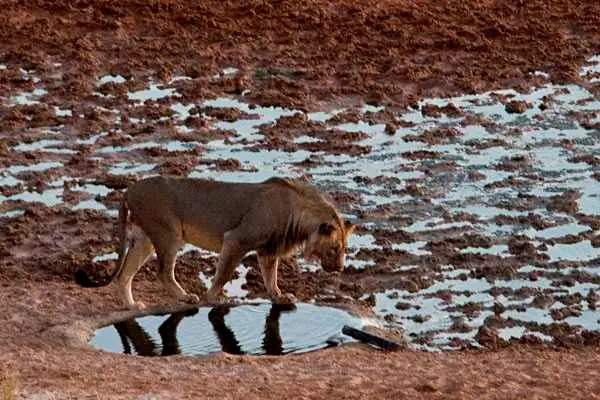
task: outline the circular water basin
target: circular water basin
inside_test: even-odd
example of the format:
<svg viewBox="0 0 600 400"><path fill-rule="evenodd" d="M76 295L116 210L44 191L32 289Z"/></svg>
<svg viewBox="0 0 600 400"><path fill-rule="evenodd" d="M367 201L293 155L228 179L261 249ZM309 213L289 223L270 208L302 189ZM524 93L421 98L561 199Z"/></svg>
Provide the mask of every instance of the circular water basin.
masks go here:
<svg viewBox="0 0 600 400"><path fill-rule="evenodd" d="M164 356L177 354L196 355L205 355L221 351L232 354L279 355L312 351L338 345L343 325L362 326L361 320L340 309L303 303L296 304L295 308L273 305L269 303L249 305L210 307L202 307L192 310L163 315L152 315L124 320L97 330L91 341L93 347L107 351L145 356Z"/></svg>

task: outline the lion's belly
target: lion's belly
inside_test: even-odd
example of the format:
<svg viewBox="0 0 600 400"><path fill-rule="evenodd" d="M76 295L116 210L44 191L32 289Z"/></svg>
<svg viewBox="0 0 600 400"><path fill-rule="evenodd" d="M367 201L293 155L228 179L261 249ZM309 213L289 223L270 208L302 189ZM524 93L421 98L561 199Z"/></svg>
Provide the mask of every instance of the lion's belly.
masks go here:
<svg viewBox="0 0 600 400"><path fill-rule="evenodd" d="M199 227L196 227L183 224L183 237L186 242L203 249L215 252L220 252L222 246L223 240L223 236L214 232L210 232Z"/></svg>

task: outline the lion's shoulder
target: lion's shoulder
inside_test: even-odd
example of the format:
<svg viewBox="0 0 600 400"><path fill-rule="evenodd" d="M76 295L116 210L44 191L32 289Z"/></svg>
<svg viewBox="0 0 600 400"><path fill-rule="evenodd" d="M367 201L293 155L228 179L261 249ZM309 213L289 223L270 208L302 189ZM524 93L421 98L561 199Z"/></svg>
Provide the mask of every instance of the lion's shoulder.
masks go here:
<svg viewBox="0 0 600 400"><path fill-rule="evenodd" d="M276 185L288 187L297 187L300 182L299 180L291 178L273 177L271 177L262 182L264 184Z"/></svg>
<svg viewBox="0 0 600 400"><path fill-rule="evenodd" d="M327 214L328 217L337 215L337 211L334 205L334 201L329 194L320 190L301 179L273 177L264 181L263 184L274 186L289 190L293 193L295 198L294 205L303 210L310 210L320 214Z"/></svg>
<svg viewBox="0 0 600 400"><path fill-rule="evenodd" d="M303 198L310 199L318 201L324 201L331 202L327 195L308 183L300 179L290 178L273 177L263 181L263 184L272 185L284 188L290 189Z"/></svg>
<svg viewBox="0 0 600 400"><path fill-rule="evenodd" d="M306 182L300 179L293 178L272 177L262 182L263 184L272 185L289 188L294 190L300 193L311 194L320 194L320 191Z"/></svg>

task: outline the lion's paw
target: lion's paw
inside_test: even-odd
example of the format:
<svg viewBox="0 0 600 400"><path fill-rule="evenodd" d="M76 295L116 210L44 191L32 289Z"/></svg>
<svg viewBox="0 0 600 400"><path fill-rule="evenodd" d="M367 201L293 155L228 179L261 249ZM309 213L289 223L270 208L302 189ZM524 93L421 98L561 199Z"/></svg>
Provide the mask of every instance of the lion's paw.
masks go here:
<svg viewBox="0 0 600 400"><path fill-rule="evenodd" d="M225 303L227 299L222 292L216 293L209 290L207 294L206 299L209 304L219 305Z"/></svg>
<svg viewBox="0 0 600 400"><path fill-rule="evenodd" d="M146 310L147 307L145 303L141 301L136 301L132 304L128 305L128 308L133 311L141 311L139 312Z"/></svg>
<svg viewBox="0 0 600 400"><path fill-rule="evenodd" d="M181 298L181 300L187 303L192 304L198 304L200 303L200 299L197 295L193 294L187 294Z"/></svg>
<svg viewBox="0 0 600 400"><path fill-rule="evenodd" d="M291 293L285 293L278 296L276 296L272 298L272 302L275 304L282 305L291 305L296 303L297 301L296 297Z"/></svg>

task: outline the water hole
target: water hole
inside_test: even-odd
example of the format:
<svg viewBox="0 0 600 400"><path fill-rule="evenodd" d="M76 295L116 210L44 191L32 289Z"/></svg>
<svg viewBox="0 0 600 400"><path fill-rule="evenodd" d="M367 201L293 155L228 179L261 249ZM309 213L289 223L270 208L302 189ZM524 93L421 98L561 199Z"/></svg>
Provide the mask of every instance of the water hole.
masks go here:
<svg viewBox="0 0 600 400"><path fill-rule="evenodd" d="M247 304L236 306L203 307L164 315L152 315L121 321L97 330L91 341L91 346L105 351L144 356L166 356L178 354L189 355L206 355L222 351L230 354L271 355L297 354L335 346L351 339L346 337L342 338L342 326L347 325L359 327L362 320L342 310L330 307L301 303L294 307L275 305L266 303Z"/></svg>

